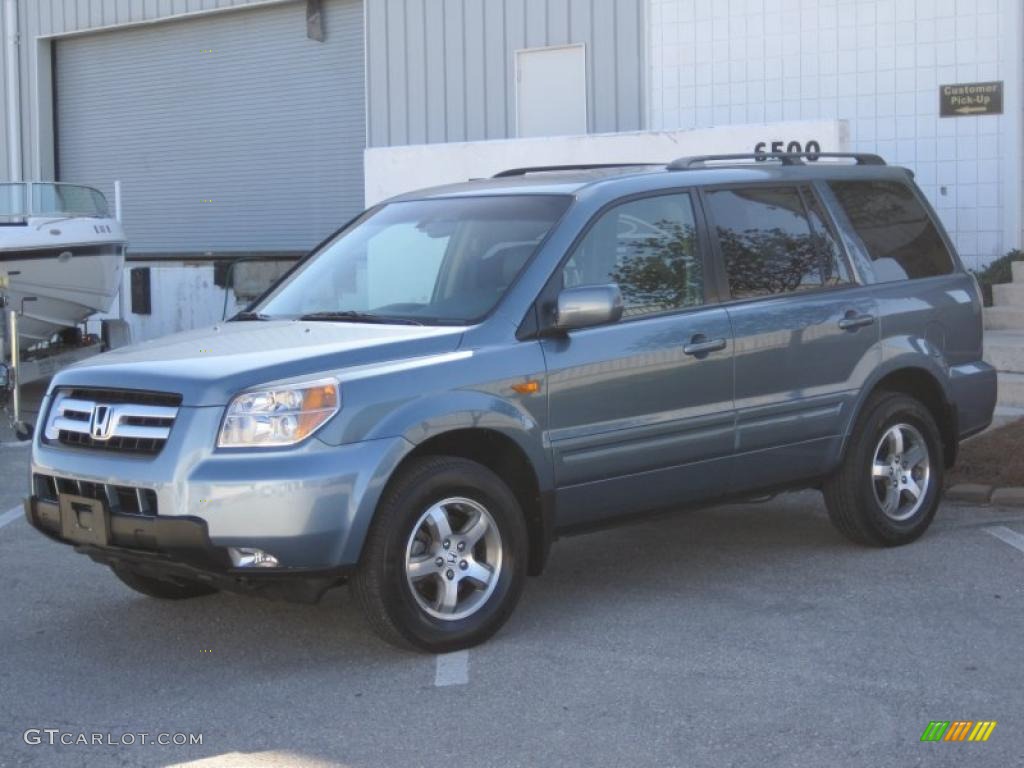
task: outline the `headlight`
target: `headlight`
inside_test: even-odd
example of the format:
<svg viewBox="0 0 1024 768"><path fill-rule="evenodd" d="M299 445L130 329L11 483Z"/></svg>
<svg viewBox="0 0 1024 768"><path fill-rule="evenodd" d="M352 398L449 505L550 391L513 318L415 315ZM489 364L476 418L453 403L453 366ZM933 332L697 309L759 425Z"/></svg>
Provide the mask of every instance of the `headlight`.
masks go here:
<svg viewBox="0 0 1024 768"><path fill-rule="evenodd" d="M286 446L296 444L311 435L338 412L340 406L339 385L335 378L273 387L245 392L235 397L228 406L218 440L218 447Z"/></svg>

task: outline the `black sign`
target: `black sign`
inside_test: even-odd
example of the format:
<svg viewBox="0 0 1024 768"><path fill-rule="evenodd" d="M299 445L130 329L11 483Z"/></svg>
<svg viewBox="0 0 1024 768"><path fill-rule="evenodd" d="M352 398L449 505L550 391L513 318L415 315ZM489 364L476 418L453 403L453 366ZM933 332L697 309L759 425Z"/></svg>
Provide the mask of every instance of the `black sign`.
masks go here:
<svg viewBox="0 0 1024 768"><path fill-rule="evenodd" d="M940 85L940 117L953 117L1003 114L1003 81Z"/></svg>

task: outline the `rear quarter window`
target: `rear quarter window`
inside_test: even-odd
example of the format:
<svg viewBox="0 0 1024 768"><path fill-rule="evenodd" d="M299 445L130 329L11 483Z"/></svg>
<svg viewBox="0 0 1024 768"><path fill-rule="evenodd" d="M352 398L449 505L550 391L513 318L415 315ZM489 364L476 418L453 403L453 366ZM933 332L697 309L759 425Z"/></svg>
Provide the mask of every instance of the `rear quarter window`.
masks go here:
<svg viewBox="0 0 1024 768"><path fill-rule="evenodd" d="M847 182L830 182L829 185L871 258L877 279L882 282L929 277L948 274L954 271L954 261L935 224L909 185L894 181L851 181Z"/></svg>
<svg viewBox="0 0 1024 768"><path fill-rule="evenodd" d="M849 274L836 249L831 247L827 235L813 229L800 189L794 186L754 186L711 190L705 196L723 259L731 298L739 300L840 286L850 282Z"/></svg>

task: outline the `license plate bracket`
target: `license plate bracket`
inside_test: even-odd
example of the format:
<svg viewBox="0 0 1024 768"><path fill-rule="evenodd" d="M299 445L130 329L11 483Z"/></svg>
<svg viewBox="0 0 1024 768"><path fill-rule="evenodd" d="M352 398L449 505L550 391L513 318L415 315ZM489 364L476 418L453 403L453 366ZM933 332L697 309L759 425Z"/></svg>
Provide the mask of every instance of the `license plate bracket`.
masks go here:
<svg viewBox="0 0 1024 768"><path fill-rule="evenodd" d="M108 546L110 538L110 514L101 500L67 494L61 494L58 499L60 514L62 538L74 543Z"/></svg>

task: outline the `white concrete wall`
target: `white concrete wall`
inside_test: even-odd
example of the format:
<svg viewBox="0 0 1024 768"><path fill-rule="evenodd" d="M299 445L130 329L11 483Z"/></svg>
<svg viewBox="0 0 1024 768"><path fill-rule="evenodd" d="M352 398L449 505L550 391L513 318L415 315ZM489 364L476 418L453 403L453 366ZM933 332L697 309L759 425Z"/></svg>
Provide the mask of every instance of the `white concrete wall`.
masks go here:
<svg viewBox="0 0 1024 768"><path fill-rule="evenodd" d="M1022 68L1024 27L1021 0L650 0L650 128L662 130L701 128L759 121L842 118L849 121L851 150L879 152L890 162L913 168L924 192L935 205L969 266L976 266L1021 244L1022 125ZM1004 80L1004 116L938 118L940 84Z"/></svg>
<svg viewBox="0 0 1024 768"><path fill-rule="evenodd" d="M224 318L225 289L217 286L214 281L214 268L212 264L187 264L158 262L133 262L126 264L122 279L121 293L109 312L94 315L88 320L87 331L99 334L101 320L109 318L122 318L128 323L134 344L174 333L214 325ZM151 314L143 315L131 313L131 294L130 271L139 267L149 267L151 271ZM227 312L228 317L241 309L244 303L236 300L233 291L228 293Z"/></svg>
<svg viewBox="0 0 1024 768"><path fill-rule="evenodd" d="M737 125L709 130L641 132L391 147L369 148L365 156L366 202L368 206L392 196L420 188L490 176L504 169L533 166L625 162L668 162L678 157L690 155L753 152L759 143L798 141L803 145L812 140L817 141L822 151L846 151L848 147L847 126L838 120L811 120L749 125Z"/></svg>
<svg viewBox="0 0 1024 768"><path fill-rule="evenodd" d="M241 310L293 265L293 261L241 261L237 263L230 282L238 291L217 286L214 263L188 263L156 260L127 262L122 275L121 293L109 312L94 315L88 320L87 331L100 334L102 319L120 318L125 320L131 330L133 342L141 342L174 333L214 325ZM131 270L147 266L151 271L151 315L134 314L131 310Z"/></svg>

